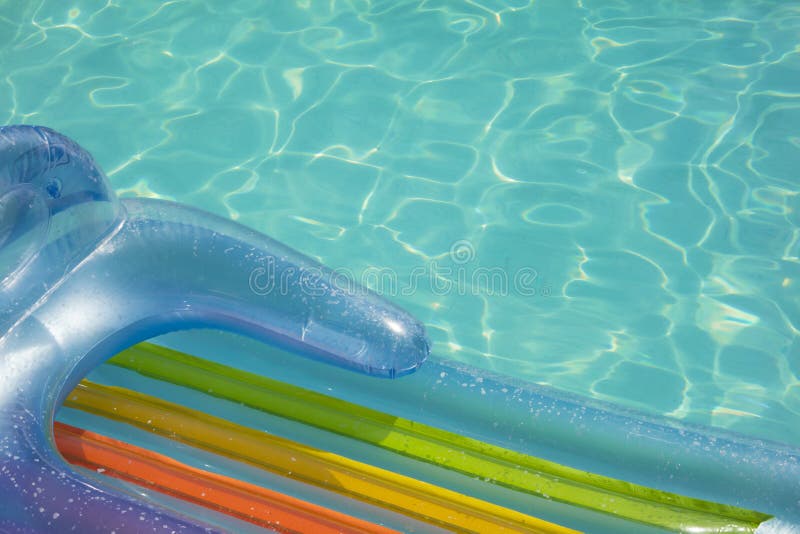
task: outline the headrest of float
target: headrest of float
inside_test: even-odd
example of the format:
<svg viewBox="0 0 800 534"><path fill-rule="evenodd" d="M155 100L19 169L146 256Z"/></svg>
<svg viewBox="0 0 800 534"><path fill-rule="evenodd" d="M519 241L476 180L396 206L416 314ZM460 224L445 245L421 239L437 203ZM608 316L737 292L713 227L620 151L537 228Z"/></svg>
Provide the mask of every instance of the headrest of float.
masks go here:
<svg viewBox="0 0 800 534"><path fill-rule="evenodd" d="M71 530L86 532L130 531L129 517L137 529L203 532L208 525L155 508L131 495L96 486L93 479L69 469L53 448L52 419L58 405L83 375L105 358L139 340L173 330L202 327L230 330L353 370L374 375L392 377L414 371L428 356L429 346L422 323L371 291L345 292L331 283L333 271L283 244L229 220L174 203L152 199L117 199L90 155L64 136L44 128L20 126L0 128L0 474L0 532ZM277 291L265 290L252 284L253 273L288 282ZM311 287L305 283L304 273L320 274Z"/></svg>
<svg viewBox="0 0 800 534"><path fill-rule="evenodd" d="M103 172L95 163L91 155L67 137L47 128L31 126L0 126L0 293L5 295L4 304L10 305L19 300L24 289L24 271L37 270L37 282L45 281L45 288L39 284L36 292L40 294L72 265L84 257L119 219L120 205Z"/></svg>

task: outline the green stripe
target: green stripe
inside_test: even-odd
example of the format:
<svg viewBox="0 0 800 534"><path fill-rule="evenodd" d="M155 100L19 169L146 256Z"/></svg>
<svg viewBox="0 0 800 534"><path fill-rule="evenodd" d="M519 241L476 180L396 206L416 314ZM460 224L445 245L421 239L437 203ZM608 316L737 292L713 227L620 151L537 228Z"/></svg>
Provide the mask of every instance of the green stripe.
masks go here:
<svg viewBox="0 0 800 534"><path fill-rule="evenodd" d="M193 389L265 412L383 448L405 456L526 493L613 515L621 518L678 532L694 529L709 532L754 532L760 523L772 517L763 513L666 492L579 470L377 411L284 383L205 360L149 343L142 343L119 354L110 360L112 364L129 369L150 377Z"/></svg>

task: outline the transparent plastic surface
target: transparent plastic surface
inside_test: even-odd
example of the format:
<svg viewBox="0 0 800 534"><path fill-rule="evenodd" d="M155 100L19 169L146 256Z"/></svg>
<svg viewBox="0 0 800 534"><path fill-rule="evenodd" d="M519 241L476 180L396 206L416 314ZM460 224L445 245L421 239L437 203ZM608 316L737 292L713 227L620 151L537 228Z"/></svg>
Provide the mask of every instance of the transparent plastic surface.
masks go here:
<svg viewBox="0 0 800 534"><path fill-rule="evenodd" d="M429 347L423 325L399 308L363 288L338 286L333 272L284 245L235 223L177 204L145 199L117 200L101 170L88 153L66 137L44 127L14 126L0 128L0 242L9 255L0 257L5 280L0 288L0 475L0 531L74 530L84 532L156 530L205 531L209 525L156 508L118 489L105 488L70 468L55 450L52 433L53 415L65 396L91 368L127 346L161 333L196 327L214 327L246 335L321 360L370 375L393 377L415 371L428 356Z"/></svg>
<svg viewBox="0 0 800 534"><path fill-rule="evenodd" d="M174 333L154 340L159 344L222 364L233 361L241 369L385 413L459 435L591 473L689 497L744 508L775 516L755 529L758 534L800 532L800 449L715 428L688 424L669 418L657 417L490 372L434 356L418 372L401 381L381 382L301 360L296 366L277 366L281 359L276 350L227 333L198 331ZM473 496L531 513L540 518L586 532L605 534L656 532L666 531L619 519L620 499L606 510L617 517L601 517L577 506L567 507L550 497L542 500L528 493L504 493L497 483L478 489L463 480L437 478L424 468L409 468L405 462L403 474L463 491L471 491ZM691 523L688 516L678 532L744 532L748 530L710 528L700 523ZM310 445L324 443L332 451L344 455L353 444L332 446L327 434L314 441L301 434ZM386 458L374 464L387 467L398 466L398 460ZM253 420L252 413L238 415L242 424ZM106 375L112 383L125 384L122 378ZM234 411L243 411L237 404L235 409L217 412L232 416ZM262 423L265 428L275 428L272 420ZM208 403L197 402L194 407L207 409ZM138 389L147 391L145 384L136 382ZM169 398L178 401L177 391ZM391 441L382 435L381 444Z"/></svg>
<svg viewBox="0 0 800 534"><path fill-rule="evenodd" d="M6 282L29 261L35 256L36 252L42 245L47 230L48 210L43 198L32 188L23 186L9 190L0 197L0 283Z"/></svg>

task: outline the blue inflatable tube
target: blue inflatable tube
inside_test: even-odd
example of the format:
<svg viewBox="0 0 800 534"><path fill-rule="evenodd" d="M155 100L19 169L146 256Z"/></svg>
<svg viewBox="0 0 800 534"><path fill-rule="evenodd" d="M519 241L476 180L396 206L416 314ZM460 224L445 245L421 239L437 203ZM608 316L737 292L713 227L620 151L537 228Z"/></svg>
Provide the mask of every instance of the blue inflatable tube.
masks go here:
<svg viewBox="0 0 800 534"><path fill-rule="evenodd" d="M102 171L87 152L65 136L41 127L13 126L0 128L0 504L0 532L186 532L210 530L208 525L158 509L120 490L98 488L96 483L71 469L55 450L52 433L53 415L67 393L98 363L136 342L170 331L209 326L235 332L369 375L394 377L415 371L428 356L429 346L423 326L407 313L366 290L340 285L329 269L266 236L216 216L172 203L147 199L117 199Z"/></svg>

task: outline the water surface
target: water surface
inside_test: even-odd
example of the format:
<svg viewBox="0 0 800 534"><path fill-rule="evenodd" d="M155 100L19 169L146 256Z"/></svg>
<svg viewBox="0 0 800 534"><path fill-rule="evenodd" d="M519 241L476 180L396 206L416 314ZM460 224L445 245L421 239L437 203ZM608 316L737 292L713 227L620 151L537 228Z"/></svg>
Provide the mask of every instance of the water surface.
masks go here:
<svg viewBox="0 0 800 534"><path fill-rule="evenodd" d="M800 177L800 3L793 1L727 1L545 0L260 2L64 0L28 2L0 1L0 122L44 124L71 135L96 155L120 193L169 198L211 210L268 233L372 285L420 316L429 326L436 355L652 412L800 445Z"/></svg>

